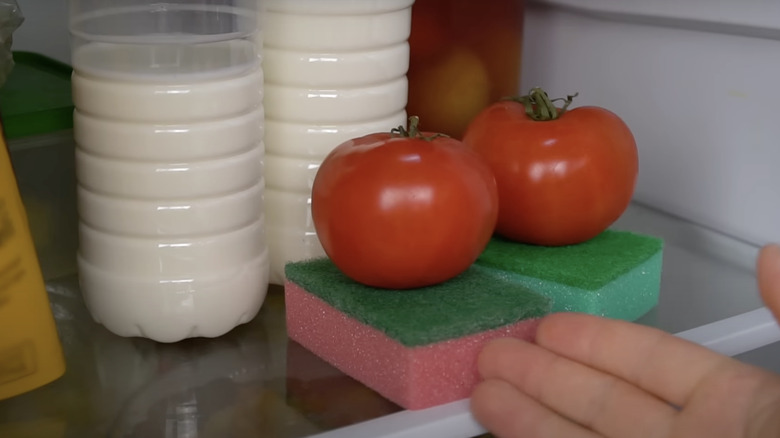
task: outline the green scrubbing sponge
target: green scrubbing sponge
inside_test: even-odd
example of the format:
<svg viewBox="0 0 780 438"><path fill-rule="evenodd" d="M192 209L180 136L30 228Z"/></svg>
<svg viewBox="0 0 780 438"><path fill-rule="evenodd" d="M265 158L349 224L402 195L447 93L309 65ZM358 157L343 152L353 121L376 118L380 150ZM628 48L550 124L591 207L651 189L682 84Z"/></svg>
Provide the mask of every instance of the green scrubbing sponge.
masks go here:
<svg viewBox="0 0 780 438"><path fill-rule="evenodd" d="M327 259L288 263L286 267L285 300L288 336L337 368L406 409L421 409L468 397L479 380L476 357L487 342L500 337L512 337L532 341L541 316L550 310L550 300L515 282L501 279L484 269L473 266L457 277L443 283L424 288L405 290L391 290L370 288L350 280Z"/></svg>
<svg viewBox="0 0 780 438"><path fill-rule="evenodd" d="M572 311L588 313L617 319L636 320L656 305L658 301L662 263L663 241L654 237L623 231L608 230L594 238L581 244L559 247L549 247L520 244L497 237L493 238L486 249L476 262L478 266L489 269L500 277L513 280L553 300L553 312Z"/></svg>
<svg viewBox="0 0 780 438"><path fill-rule="evenodd" d="M498 281L487 271L473 267L455 278L443 283L423 288L404 290L389 290L367 287L352 280L339 271L331 261L323 258L309 261L288 263L285 269L287 278L343 313L367 325L375 328L407 347L425 345L493 329L527 319L542 317L550 311L550 300L530 291L524 286L505 281Z"/></svg>

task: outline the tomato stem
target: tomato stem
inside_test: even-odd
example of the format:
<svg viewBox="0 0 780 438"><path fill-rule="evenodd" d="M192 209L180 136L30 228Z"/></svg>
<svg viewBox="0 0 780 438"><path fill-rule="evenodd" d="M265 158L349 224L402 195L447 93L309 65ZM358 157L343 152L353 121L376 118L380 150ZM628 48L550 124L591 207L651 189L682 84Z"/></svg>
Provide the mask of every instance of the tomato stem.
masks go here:
<svg viewBox="0 0 780 438"><path fill-rule="evenodd" d="M573 98L577 97L578 93L562 98L550 99L546 91L539 87L536 87L531 89L527 95L518 97L510 97L504 99L518 102L524 106L526 114L532 119L536 121L549 121L557 119L564 114L573 101ZM555 102L564 101L564 104L559 108L555 106Z"/></svg>
<svg viewBox="0 0 780 438"><path fill-rule="evenodd" d="M419 127L420 123L420 120L418 116L409 116L409 125L408 130L402 125L391 130L391 133L402 137L420 139L430 141L440 137L448 137L444 134L438 133L429 136L425 136Z"/></svg>

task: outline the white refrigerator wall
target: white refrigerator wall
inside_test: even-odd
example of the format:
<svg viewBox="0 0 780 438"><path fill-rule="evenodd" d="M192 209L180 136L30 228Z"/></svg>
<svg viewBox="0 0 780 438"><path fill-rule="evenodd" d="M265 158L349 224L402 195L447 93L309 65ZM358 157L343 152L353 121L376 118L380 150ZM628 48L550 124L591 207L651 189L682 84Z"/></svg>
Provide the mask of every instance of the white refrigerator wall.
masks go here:
<svg viewBox="0 0 780 438"><path fill-rule="evenodd" d="M686 0L665 1L537 0L528 4L524 50L523 89L543 85L553 97L580 92L575 104L604 106L620 115L635 133L640 155L640 172L635 199L703 225L756 244L780 240L780 3L751 0L714 1Z"/></svg>
<svg viewBox="0 0 780 438"><path fill-rule="evenodd" d="M535 0L528 3L524 52L523 89L540 84L557 97L579 90L578 105L604 105L624 118L635 134L640 152L640 174L635 199L755 244L780 240L780 124L780 3L760 0L622 0ZM14 49L37 51L68 63L67 0L21 0L20 5L27 20L15 35Z"/></svg>
<svg viewBox="0 0 780 438"><path fill-rule="evenodd" d="M13 50L22 50L36 52L64 62L70 63L70 51L67 27L68 7L68 0L17 0L25 20L22 25L14 34Z"/></svg>

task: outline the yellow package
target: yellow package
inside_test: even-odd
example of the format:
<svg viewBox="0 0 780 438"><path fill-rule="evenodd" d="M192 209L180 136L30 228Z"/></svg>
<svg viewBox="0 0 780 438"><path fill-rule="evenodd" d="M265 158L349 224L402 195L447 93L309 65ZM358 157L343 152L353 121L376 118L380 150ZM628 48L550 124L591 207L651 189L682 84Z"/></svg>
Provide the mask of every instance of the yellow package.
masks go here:
<svg viewBox="0 0 780 438"><path fill-rule="evenodd" d="M65 362L40 268L2 130L0 125L0 400L26 392L51 382L64 374Z"/></svg>

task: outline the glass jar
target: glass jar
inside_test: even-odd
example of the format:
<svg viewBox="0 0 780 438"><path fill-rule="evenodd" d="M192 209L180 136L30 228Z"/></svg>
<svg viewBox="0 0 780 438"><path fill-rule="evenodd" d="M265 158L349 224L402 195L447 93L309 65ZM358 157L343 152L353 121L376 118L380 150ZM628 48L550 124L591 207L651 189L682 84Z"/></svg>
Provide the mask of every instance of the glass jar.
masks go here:
<svg viewBox="0 0 780 438"><path fill-rule="evenodd" d="M69 25L72 44L74 120L79 228L78 272L85 301L94 319L116 334L171 342L190 337L216 337L255 317L264 299L268 284L268 253L264 235L263 199L262 74L257 44L258 0L71 0Z"/></svg>
<svg viewBox="0 0 780 438"><path fill-rule="evenodd" d="M410 39L411 59L408 75L409 89L408 114L419 116L423 130L443 133L458 138L462 136L469 121L482 109L502 97L517 95L519 91L521 64L524 0L416 0L413 8L412 27Z"/></svg>

